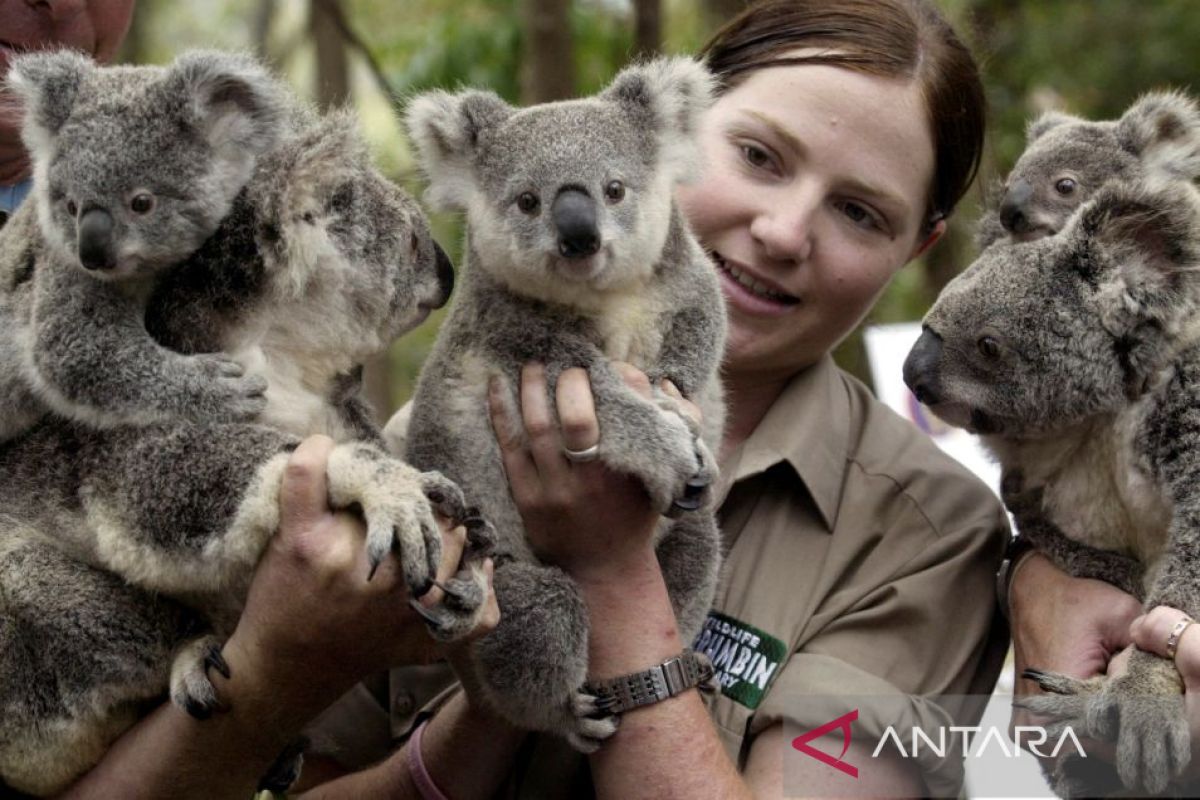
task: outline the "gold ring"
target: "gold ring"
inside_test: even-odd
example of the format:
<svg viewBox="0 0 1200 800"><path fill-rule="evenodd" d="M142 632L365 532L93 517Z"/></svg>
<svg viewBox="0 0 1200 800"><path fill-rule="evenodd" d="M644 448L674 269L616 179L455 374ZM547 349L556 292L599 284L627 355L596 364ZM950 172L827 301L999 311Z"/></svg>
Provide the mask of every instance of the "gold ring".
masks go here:
<svg viewBox="0 0 1200 800"><path fill-rule="evenodd" d="M1186 628L1195 621L1186 615L1176 623L1168 636L1166 648L1168 658L1175 659L1177 647L1182 634Z"/></svg>

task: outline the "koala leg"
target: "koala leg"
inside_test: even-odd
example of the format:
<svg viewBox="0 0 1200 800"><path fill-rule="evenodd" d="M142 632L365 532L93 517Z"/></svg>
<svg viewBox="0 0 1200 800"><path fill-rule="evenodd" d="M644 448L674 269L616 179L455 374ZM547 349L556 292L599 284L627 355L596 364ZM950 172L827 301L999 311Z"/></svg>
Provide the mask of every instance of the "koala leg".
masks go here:
<svg viewBox="0 0 1200 800"><path fill-rule="evenodd" d="M494 584L502 615L497 628L472 646L480 680L492 705L521 728L550 732L566 738L578 751L591 752L616 730L616 717L596 719L596 698L583 692L588 666L588 612L575 584L560 569L509 560L496 566Z"/></svg>
<svg viewBox="0 0 1200 800"><path fill-rule="evenodd" d="M662 523L669 527L657 546L656 551L675 613L681 638L690 644L699 632L711 608L717 585L721 560L720 545L720 534L715 517L711 514L691 514Z"/></svg>
<svg viewBox="0 0 1200 800"><path fill-rule="evenodd" d="M642 398L625 384L606 361L598 360L588 368L601 435L599 457L613 469L633 475L642 481L655 506L664 514L695 510L702 507L708 486L715 480L715 461L696 447L700 440L679 414L665 411L655 401Z"/></svg>
<svg viewBox="0 0 1200 800"><path fill-rule="evenodd" d="M56 795L96 763L112 743L167 689L171 650L195 621L186 608L132 586L114 574L84 566L41 539L16 531L11 520L0 519L0 709L0 779L12 789L36 795Z"/></svg>
<svg viewBox="0 0 1200 800"><path fill-rule="evenodd" d="M1129 556L1093 547L1070 539L1048 518L1043 506L1043 487L1026 488L1018 470L1004 476L1001 487L1002 498L1013 517L1019 532L1040 552L1052 561L1057 567L1073 577L1103 580L1140 599L1145 600L1144 564Z"/></svg>

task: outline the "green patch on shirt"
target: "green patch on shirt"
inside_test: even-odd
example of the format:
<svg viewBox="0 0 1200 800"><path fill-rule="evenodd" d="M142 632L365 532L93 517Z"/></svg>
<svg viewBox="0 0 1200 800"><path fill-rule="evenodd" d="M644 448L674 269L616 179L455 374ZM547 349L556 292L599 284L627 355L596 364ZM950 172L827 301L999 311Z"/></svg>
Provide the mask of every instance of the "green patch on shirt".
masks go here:
<svg viewBox="0 0 1200 800"><path fill-rule="evenodd" d="M724 695L750 709L755 709L761 703L767 687L777 672L787 652L785 644L769 634L753 626L715 611L711 611L693 646L694 650L705 653L712 661L717 681Z"/></svg>

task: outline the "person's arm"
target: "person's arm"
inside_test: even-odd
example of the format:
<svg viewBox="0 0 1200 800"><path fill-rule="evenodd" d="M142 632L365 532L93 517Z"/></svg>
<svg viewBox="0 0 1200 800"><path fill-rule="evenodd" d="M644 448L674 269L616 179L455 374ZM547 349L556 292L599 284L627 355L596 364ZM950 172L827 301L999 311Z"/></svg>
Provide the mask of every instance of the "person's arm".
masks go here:
<svg viewBox="0 0 1200 800"><path fill-rule="evenodd" d="M362 524L350 516L329 511L324 468L333 442L322 436L304 441L289 460L281 491L281 523L256 571L240 622L222 650L232 675L227 681L215 672L209 673L229 710L199 722L168 702L128 731L110 749L103 760L67 792L66 797L250 797L267 768L308 721L365 676L396 664L429 662L441 652L410 605L397 561L387 558L370 581ZM447 578L455 572L466 537L461 528L447 533L439 578ZM435 588L421 602L436 602L440 592ZM484 626L496 624L494 611L485 618Z"/></svg>
<svg viewBox="0 0 1200 800"><path fill-rule="evenodd" d="M680 653L683 647L652 541L659 515L651 509L644 491L632 478L611 473L598 463L569 463L562 455L563 447L582 451L599 438L586 372L567 369L558 380L556 401L560 430L554 426L546 396L544 372L535 365L522 371L522 412L526 430L547 432L524 441L507 418L499 395L492 395L491 412L510 485L536 553L560 566L577 581L591 614L589 678L600 680L646 669ZM589 758L598 798L720 797L783 797L782 761L785 750L782 724L771 728L754 738L744 777L728 757L698 692L689 690L676 697L624 713L617 732ZM887 757L876 759L869 779L880 793L920 795L921 783L912 766ZM822 766L814 761L815 768L800 763L794 772L816 795L823 784ZM647 394L650 390L644 374L625 365L619 368L631 386Z"/></svg>

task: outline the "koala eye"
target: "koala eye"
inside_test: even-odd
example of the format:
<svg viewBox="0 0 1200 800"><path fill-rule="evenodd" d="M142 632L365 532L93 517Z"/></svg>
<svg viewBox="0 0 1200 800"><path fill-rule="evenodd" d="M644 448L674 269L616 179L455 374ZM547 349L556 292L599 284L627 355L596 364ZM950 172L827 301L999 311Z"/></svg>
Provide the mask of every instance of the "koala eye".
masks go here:
<svg viewBox="0 0 1200 800"><path fill-rule="evenodd" d="M78 207L74 200L68 199L66 203L66 210L69 215L76 218L78 211Z"/></svg>
<svg viewBox="0 0 1200 800"><path fill-rule="evenodd" d="M608 201L615 203L621 201L625 195L625 186L620 180L613 180L606 185L605 190L605 196Z"/></svg>
<svg viewBox="0 0 1200 800"><path fill-rule="evenodd" d="M540 201L537 195L531 192L524 192L517 197L517 206L523 213L532 215L537 212L540 206Z"/></svg>
<svg viewBox="0 0 1200 800"><path fill-rule="evenodd" d="M130 208L134 213L141 214L149 213L154 207L154 197L148 193L139 193L132 198L130 202Z"/></svg>
<svg viewBox="0 0 1200 800"><path fill-rule="evenodd" d="M1073 194L1077 187L1076 181L1070 178L1063 178L1056 182L1055 189L1059 194L1065 196Z"/></svg>
<svg viewBox="0 0 1200 800"><path fill-rule="evenodd" d="M996 339L990 336L983 336L977 340L977 347L980 353L985 357L989 359L995 359L1000 357L1000 346Z"/></svg>

